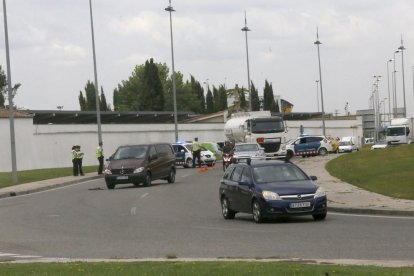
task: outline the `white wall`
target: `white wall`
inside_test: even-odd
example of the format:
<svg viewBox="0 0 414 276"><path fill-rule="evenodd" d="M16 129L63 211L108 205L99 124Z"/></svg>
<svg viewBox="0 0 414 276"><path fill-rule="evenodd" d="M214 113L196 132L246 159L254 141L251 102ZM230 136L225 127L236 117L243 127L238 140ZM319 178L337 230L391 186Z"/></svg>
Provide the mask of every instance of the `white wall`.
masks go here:
<svg viewBox="0 0 414 276"><path fill-rule="evenodd" d="M77 125L73 124L63 125L33 125L32 118L15 118L15 140L18 171L44 168L71 167L71 146L79 144L85 155L83 162L85 166L98 164L94 153L98 142L97 125ZM174 124L102 124L102 137L105 156L110 156L120 144L132 144L152 142L174 142ZM212 141L216 142L225 140L224 131L224 123L196 123L192 124L178 124L178 135L180 140L192 140L197 136L200 141ZM362 126L361 117L357 120L326 120L326 134L335 137L349 136L362 137ZM11 171L10 127L8 118L0 118L0 140L1 144L0 151L0 172ZM288 128L287 139L293 138L298 136L300 132L300 125L304 126L305 132L309 134L322 134L322 121L287 121Z"/></svg>

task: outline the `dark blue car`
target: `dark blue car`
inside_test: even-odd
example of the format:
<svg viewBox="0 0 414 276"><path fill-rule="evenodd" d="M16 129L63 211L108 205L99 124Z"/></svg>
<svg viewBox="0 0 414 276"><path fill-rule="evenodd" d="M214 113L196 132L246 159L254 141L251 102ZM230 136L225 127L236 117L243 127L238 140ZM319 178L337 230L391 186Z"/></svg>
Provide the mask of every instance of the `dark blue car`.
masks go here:
<svg viewBox="0 0 414 276"><path fill-rule="evenodd" d="M260 223L266 218L271 218L295 216L312 215L315 220L321 220L325 219L327 212L327 199L325 190L316 184L316 177L309 176L296 165L287 161L271 160L253 160L247 159L246 162L241 162L230 165L225 172L220 184L219 193L222 210L222 214L225 219L233 219L238 212L253 214L253 218L255 222Z"/></svg>

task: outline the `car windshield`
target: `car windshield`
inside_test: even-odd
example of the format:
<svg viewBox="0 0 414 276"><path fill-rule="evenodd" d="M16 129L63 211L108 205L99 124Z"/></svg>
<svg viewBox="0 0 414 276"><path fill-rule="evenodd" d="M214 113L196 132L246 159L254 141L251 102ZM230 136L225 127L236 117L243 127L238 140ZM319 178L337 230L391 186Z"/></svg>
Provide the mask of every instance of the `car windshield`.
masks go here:
<svg viewBox="0 0 414 276"><path fill-rule="evenodd" d="M388 127L386 131L388 137L389 136L404 136L405 134L405 128L403 127Z"/></svg>
<svg viewBox="0 0 414 276"><path fill-rule="evenodd" d="M302 171L295 166L288 164L279 164L277 165L270 165L254 167L253 170L253 175L256 182L258 184L268 183L273 182L300 181L309 179L307 175Z"/></svg>
<svg viewBox="0 0 414 276"><path fill-rule="evenodd" d="M285 130L282 118L278 118L274 117L275 118L269 118L268 120L264 121L262 120L258 121L254 121L252 125L251 130L253 133L277 133L284 132Z"/></svg>
<svg viewBox="0 0 414 276"><path fill-rule="evenodd" d="M236 145L235 147L235 151L238 152L254 151L258 151L259 149L258 145L256 144L244 144L240 145Z"/></svg>
<svg viewBox="0 0 414 276"><path fill-rule="evenodd" d="M122 147L117 150L113 157L113 160L128 159L144 159L148 148L148 146L129 146L127 147Z"/></svg>

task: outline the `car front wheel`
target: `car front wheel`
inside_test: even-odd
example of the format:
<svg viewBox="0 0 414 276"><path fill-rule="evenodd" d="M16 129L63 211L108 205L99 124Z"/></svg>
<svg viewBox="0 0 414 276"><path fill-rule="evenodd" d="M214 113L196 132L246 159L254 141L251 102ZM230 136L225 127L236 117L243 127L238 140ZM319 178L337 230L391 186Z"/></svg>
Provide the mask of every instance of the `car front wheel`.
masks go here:
<svg viewBox="0 0 414 276"><path fill-rule="evenodd" d="M321 213L323 214L318 214L312 215L315 221L324 220L326 217L327 213Z"/></svg>
<svg viewBox="0 0 414 276"><path fill-rule="evenodd" d="M221 201L222 213L224 219L234 219L236 213L232 210L230 208L229 203L227 199L228 198L223 197Z"/></svg>
<svg viewBox="0 0 414 276"><path fill-rule="evenodd" d="M169 175L167 179L168 183L174 183L175 181L175 170L172 168L170 171Z"/></svg>
<svg viewBox="0 0 414 276"><path fill-rule="evenodd" d="M149 186L151 185L152 177L151 179L151 175L148 171L145 177L145 179L143 183L144 186Z"/></svg>
<svg viewBox="0 0 414 276"><path fill-rule="evenodd" d="M260 223L264 221L260 205L258 201L256 200L255 199L252 205L252 208L253 218L256 223Z"/></svg>
<svg viewBox="0 0 414 276"><path fill-rule="evenodd" d="M106 183L107 188L110 189L114 189L115 185L116 184L110 183Z"/></svg>

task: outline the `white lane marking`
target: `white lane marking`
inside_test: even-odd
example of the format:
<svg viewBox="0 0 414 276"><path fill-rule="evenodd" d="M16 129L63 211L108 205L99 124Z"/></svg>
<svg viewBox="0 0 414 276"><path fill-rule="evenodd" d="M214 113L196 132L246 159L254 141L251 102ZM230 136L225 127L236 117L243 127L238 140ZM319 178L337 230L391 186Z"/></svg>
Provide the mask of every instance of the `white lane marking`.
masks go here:
<svg viewBox="0 0 414 276"><path fill-rule="evenodd" d="M136 207L132 207L130 213L132 214L130 215L135 215L136 213Z"/></svg>
<svg viewBox="0 0 414 276"><path fill-rule="evenodd" d="M17 254L9 253L0 253L0 257L15 256L17 256Z"/></svg>
<svg viewBox="0 0 414 276"><path fill-rule="evenodd" d="M150 194L148 193L146 193L140 196L141 199L144 198Z"/></svg>
<svg viewBox="0 0 414 276"><path fill-rule="evenodd" d="M14 256L14 258L41 258L41 256L29 255L16 255L18 256Z"/></svg>
<svg viewBox="0 0 414 276"><path fill-rule="evenodd" d="M346 216L364 217L377 218L384 218L397 219L401 219L414 220L414 217L404 216L399 216L383 215L379 215L361 214L343 213L332 212L328 212L329 215Z"/></svg>

